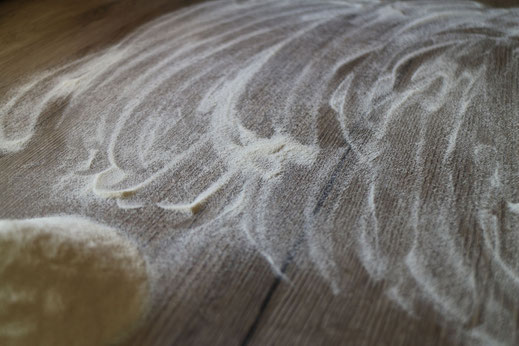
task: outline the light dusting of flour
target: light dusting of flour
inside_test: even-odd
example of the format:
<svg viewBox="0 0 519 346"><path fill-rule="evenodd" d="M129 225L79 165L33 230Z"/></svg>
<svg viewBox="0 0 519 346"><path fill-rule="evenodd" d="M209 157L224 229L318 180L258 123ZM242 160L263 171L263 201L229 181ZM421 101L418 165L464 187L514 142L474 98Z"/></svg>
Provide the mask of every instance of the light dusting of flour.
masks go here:
<svg viewBox="0 0 519 346"><path fill-rule="evenodd" d="M230 242L240 235L280 273L282 265L294 250L307 255L337 295L347 287L347 254L354 252L374 280L386 280L388 296L412 314L418 301L430 303L449 321L463 327L470 342L512 344L518 340L514 308L519 302L519 134L518 130L519 96L519 9L491 9L472 2L284 1L245 2L213 1L168 14L148 24L113 47L34 78L3 100L0 112L0 149L8 154L24 151L38 133L38 124L57 103L61 107L52 120L53 131L62 134L66 146L55 174L54 199L65 201L116 202L119 208L156 208L172 217L171 229L185 227L185 237L170 246L179 248L176 253L188 256L202 238L212 238L215 229L227 234Z"/></svg>

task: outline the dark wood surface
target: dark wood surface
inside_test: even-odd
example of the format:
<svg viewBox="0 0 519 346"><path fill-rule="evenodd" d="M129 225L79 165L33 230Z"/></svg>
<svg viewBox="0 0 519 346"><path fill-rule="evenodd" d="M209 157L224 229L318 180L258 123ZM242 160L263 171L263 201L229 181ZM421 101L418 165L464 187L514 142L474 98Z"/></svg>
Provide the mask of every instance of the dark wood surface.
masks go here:
<svg viewBox="0 0 519 346"><path fill-rule="evenodd" d="M232 245L224 234L218 233L202 244L181 267L171 268L166 262L156 266L158 271L152 310L145 322L126 344L134 346L195 345L453 345L465 343L459 324L451 323L427 301L418 303L412 316L386 295L387 284L385 280L373 280L353 251L341 257L339 267L348 276L340 293L334 292L310 261L305 251L299 251L297 243L287 252L281 267L285 279L278 275L258 252L246 250L239 241ZM16 1L0 1L0 95L32 78L33 74L61 65L110 46L143 24L161 15L194 3L187 1L156 0L114 1L104 0L82 1L62 0ZM0 156L0 171L2 195L0 203L0 217L13 218L37 216L31 207L39 182L30 183L16 177L32 162L40 162L38 170L44 173L44 167L59 162L60 144L60 133L52 135L52 140L38 132L25 151ZM125 224L130 235L138 239L149 256L159 263L163 240L173 236L165 226L168 216L164 210L123 210L116 207L98 209L49 200L46 213L77 213L103 220L118 219L117 224ZM334 198L334 179L345 179L347 172L339 166L324 191L323 199ZM59 114L60 106L55 104L39 125L45 131ZM38 141L50 151L44 154L40 153ZM479 247L477 238L470 246ZM330 142L336 146L339 141L332 138ZM297 195L298 189L286 193ZM46 162L38 161L43 156Z"/></svg>

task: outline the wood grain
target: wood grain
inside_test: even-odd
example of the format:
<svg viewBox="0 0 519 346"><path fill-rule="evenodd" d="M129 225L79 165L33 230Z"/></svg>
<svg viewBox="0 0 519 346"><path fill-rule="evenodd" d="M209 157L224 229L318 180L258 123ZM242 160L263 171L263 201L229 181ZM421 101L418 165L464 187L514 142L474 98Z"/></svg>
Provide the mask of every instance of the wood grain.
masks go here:
<svg viewBox="0 0 519 346"><path fill-rule="evenodd" d="M386 281L374 281L353 252L342 257L341 271L348 276L342 294L336 294L311 264L297 237L285 257L280 270L289 280L283 279L274 273L269 265L259 253L245 250L240 241L230 246L226 234L216 233L214 237L204 242L183 267L170 267L164 262L154 290L156 297L150 315L136 333L125 344L129 346L199 345L452 345L463 343L462 331L451 325L427 302L420 302L413 317L386 295ZM91 1L53 0L31 1L0 1L0 94L4 94L36 73L52 68L110 46L141 25L161 15L194 3L189 1L145 0L125 1L96 0ZM140 210L120 210L114 202L108 209L57 201L38 189L39 182L27 182L21 178L26 171L45 173L47 167L59 164L64 144L65 129L53 131L62 105L56 104L45 111L45 116L38 121L38 131L24 151L0 156L0 218L17 218L35 216L31 208L34 198L50 200L44 213L78 213L102 220L116 220L130 236L139 240L147 256L159 262L167 240L179 235L166 226L171 220L166 212L151 208ZM348 173L344 163L339 162L324 184L314 211L316 218L327 218L320 208L340 193L335 182L345 180ZM468 217L459 227L466 233L467 251L481 252L481 240L474 233L474 220ZM342 137L333 132L336 125L323 120L321 135L324 145L337 148L345 145ZM301 180L301 186L287 192L287 203L296 203L305 193L305 177L294 177ZM361 202L361 192L351 188L349 199L352 205ZM330 222L340 226L348 217L346 211ZM475 266L484 266L489 259L477 256ZM471 187L467 186L458 193L471 195ZM259 95L256 101L259 105L268 95ZM508 1L497 5L512 6L513 2ZM505 213L505 205L495 213ZM384 203L393 208L389 198ZM189 222L195 224L199 215ZM345 151L344 158L352 154Z"/></svg>

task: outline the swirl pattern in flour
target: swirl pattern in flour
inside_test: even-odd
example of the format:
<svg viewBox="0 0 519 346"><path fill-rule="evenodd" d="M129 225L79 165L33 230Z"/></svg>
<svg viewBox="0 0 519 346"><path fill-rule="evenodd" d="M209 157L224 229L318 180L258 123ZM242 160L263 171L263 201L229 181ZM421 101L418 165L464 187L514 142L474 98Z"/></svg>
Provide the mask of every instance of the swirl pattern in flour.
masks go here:
<svg viewBox="0 0 519 346"><path fill-rule="evenodd" d="M37 131L35 125L51 104L63 104L54 128L63 130L68 149L62 160L67 173L58 184L62 196L115 198L120 208L155 206L173 213L201 235L210 236L212 228L243 235L279 271L289 252L305 252L337 294L347 286L345 256L353 250L374 280L387 280L389 296L412 314L417 301L427 301L448 319L462 326L470 340L484 344L519 342L513 308L519 304L519 96L519 9L490 9L474 2L283 1L245 2L213 1L168 14L148 24L113 47L44 74L14 92L4 101L0 114L0 148L5 152L16 152L29 145Z"/></svg>

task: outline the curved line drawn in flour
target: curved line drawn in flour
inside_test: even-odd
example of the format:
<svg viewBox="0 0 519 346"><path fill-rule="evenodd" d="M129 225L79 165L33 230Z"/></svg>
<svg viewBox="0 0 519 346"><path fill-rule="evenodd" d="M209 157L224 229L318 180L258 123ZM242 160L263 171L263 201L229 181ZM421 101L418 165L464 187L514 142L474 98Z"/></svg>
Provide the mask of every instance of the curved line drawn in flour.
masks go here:
<svg viewBox="0 0 519 346"><path fill-rule="evenodd" d="M420 304L429 303L450 322L463 329L469 344L518 343L512 307L519 305L519 207L517 191L518 133L514 123L519 107L517 80L519 9L493 9L472 1L413 2L288 0L235 2L224 0L187 7L149 22L114 46L35 77L5 98L0 109L0 151L10 153L24 150L39 133L35 126L50 104L66 98L54 130L63 134L67 146L55 191L58 199L117 204L119 208L156 208L171 217L171 228L181 227L184 235L168 244L168 255L181 262L198 249L195 245L222 233L230 239L240 239L264 257L278 275L288 279L281 269L287 258L301 266L307 257L336 295L348 289L349 254L354 253L373 280L385 280L388 296L413 316ZM296 242L298 254L292 254Z"/></svg>

